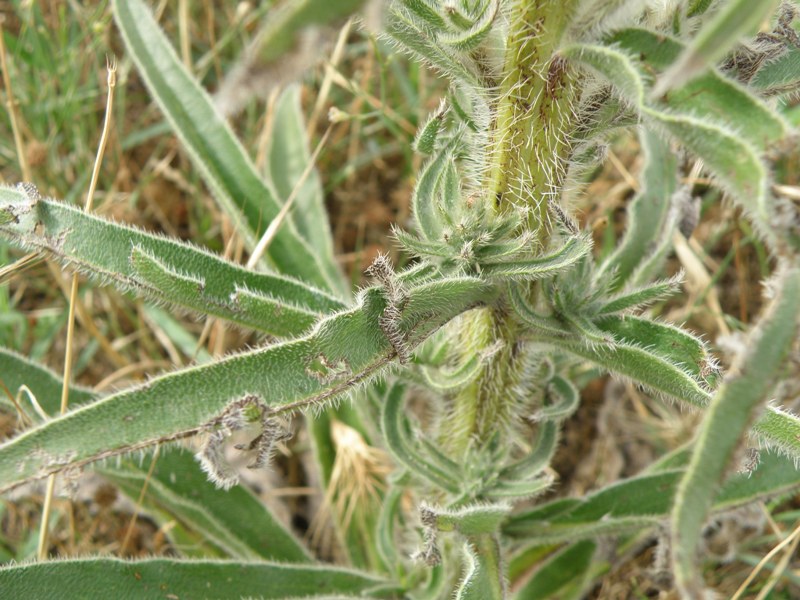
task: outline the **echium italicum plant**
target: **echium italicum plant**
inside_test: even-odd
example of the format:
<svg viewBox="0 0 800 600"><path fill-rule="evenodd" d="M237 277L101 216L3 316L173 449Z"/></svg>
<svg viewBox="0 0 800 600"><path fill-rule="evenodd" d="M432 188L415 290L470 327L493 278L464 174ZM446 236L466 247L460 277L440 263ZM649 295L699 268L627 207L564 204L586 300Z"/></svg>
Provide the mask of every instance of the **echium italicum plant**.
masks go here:
<svg viewBox="0 0 800 600"><path fill-rule="evenodd" d="M269 340L262 347L156 376L145 383L102 396L73 384L66 413L58 415L61 378L13 352L2 351L0 369L6 388L35 397L39 412L22 408L31 421L0 447L0 490L56 475L62 479L91 464L135 498L147 478L150 514L177 523L175 538L202 539L206 553L131 562L101 557L14 564L0 568L0 588L17 598L58 598L65 581L83 598L121 589L119 597L335 597L476 599L580 598L610 563L609 538L622 550L656 537L682 596L701 599L706 592L698 548L711 513L783 493L800 484L800 419L785 408L800 361L797 344L800 303L800 221L793 203L781 197L770 167L793 132L784 100L800 89L800 43L792 2L735 0L396 0L385 6L383 38L447 78L450 91L418 131L414 149L425 158L412 196L414 227L394 229L397 242L413 260L399 271L382 255L367 269L370 285L352 296L335 262L317 182L302 175L309 161L295 90L279 98L269 176L259 175L214 104L183 66L143 0L114 0L113 11L127 54L213 194L245 240L251 259L245 268L198 247L100 218L23 185L0 188L0 231L8 242L138 296L260 332ZM691 332L647 316L645 308L674 294L682 281L662 276L675 240L690 236L698 216L689 174L710 180L744 215L775 261L766 305L727 372L720 372L706 345ZM564 421L581 408L579 389L603 371L632 382L653 395L704 412L696 439L637 475L583 497L537 500L559 484L550 466ZM334 519L346 566L317 563L307 549L239 481L230 454L242 454L253 469L266 466L276 443L287 435L287 418L304 412L324 484L331 481L350 438L387 449L395 470L374 486L380 504L349 505L345 490L329 492L350 517ZM645 157L640 188L628 206L626 228L615 249L600 258L571 208L604 159L609 140L625 129L636 131ZM272 16L254 53L279 57L301 26L338 20L361 8L362 1L333 2L286 2ZM291 211L281 210L298 181L303 181ZM107 461L136 451L145 453L141 461ZM251 434L244 444L230 441L240 429ZM191 445L197 459L172 447ZM749 456L749 473L736 473Z"/></svg>

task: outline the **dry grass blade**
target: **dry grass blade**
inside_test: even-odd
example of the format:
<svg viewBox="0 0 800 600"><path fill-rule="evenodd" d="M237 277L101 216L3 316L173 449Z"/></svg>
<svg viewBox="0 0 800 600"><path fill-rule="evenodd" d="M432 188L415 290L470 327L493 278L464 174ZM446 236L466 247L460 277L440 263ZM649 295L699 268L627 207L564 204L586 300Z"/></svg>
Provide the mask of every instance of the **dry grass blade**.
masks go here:
<svg viewBox="0 0 800 600"><path fill-rule="evenodd" d="M104 122L93 169L89 188L83 210L87 212L92 211L94 196L110 127L113 107L114 89L116 85L116 77L117 65L116 58L107 58L107 98ZM78 276L75 272L72 277L69 300L69 309L68 314L62 390L60 411L62 415L67 411L69 399L69 390L73 359L73 345L75 314L75 308L78 301ZM39 560L47 559L47 554L49 531L49 518L52 506L52 500L55 488L55 474L48 476L47 486L45 495L39 539L37 549L37 556Z"/></svg>

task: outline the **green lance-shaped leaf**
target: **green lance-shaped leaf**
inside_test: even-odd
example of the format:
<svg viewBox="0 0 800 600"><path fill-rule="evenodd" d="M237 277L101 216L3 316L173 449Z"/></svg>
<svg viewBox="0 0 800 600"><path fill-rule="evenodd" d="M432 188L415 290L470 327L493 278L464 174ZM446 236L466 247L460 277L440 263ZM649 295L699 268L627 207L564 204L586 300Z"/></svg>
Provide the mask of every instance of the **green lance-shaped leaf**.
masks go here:
<svg viewBox="0 0 800 600"><path fill-rule="evenodd" d="M653 303L668 299L678 293L681 275L669 279L657 281L641 287L626 290L606 299L604 305L598 311L598 315L608 315L622 312L636 308L641 308Z"/></svg>
<svg viewBox="0 0 800 600"><path fill-rule="evenodd" d="M60 410L62 387L62 381L61 377L45 367L11 350L0 347L0 379L12 394L16 396L21 387L25 386L29 389L46 415L56 415ZM79 385L71 385L70 390L70 404L74 406L84 404L94 399L95 395L91 390ZM24 393L19 401L26 415L36 421L40 420L38 413L33 407ZM15 407L4 391L0 388L0 407L10 412L14 411Z"/></svg>
<svg viewBox="0 0 800 600"><path fill-rule="evenodd" d="M440 13L432 6L428 0L400 0L400 3L410 11L421 22L427 27L435 31L439 30L443 31L447 29L446 22Z"/></svg>
<svg viewBox="0 0 800 600"><path fill-rule="evenodd" d="M731 127L761 151L766 150L769 144L785 137L789 131L789 126L783 118L765 102L736 82L712 69L683 87L669 92L658 100L674 112L706 116ZM660 72L674 64L685 47L681 42L668 36L645 29L631 28L616 32L606 40L637 59L646 72Z"/></svg>
<svg viewBox="0 0 800 600"><path fill-rule="evenodd" d="M536 333L535 341L588 360L613 373L627 377L644 385L654 392L669 398L683 401L698 407L705 407L708 403L710 395L690 373L659 354L641 347L618 342L612 343L586 344L579 340Z"/></svg>
<svg viewBox="0 0 800 600"><path fill-rule="evenodd" d="M554 401L550 404L541 408L534 413L533 418L538 421L561 421L571 416L578 407L580 402L580 394L576 387L568 380L556 374L547 384L548 397L554 397Z"/></svg>
<svg viewBox="0 0 800 600"><path fill-rule="evenodd" d="M426 26L420 24L420 20L406 8L395 4L390 11L386 26L386 33L400 43L403 48L408 50L437 69L444 75L452 79L457 85L472 89L482 89L482 84L473 63L458 54L452 49L445 47L434 39L434 33Z"/></svg>
<svg viewBox="0 0 800 600"><path fill-rule="evenodd" d="M434 242L440 240L445 220L443 214L443 206L439 199L443 190L444 176L453 155L456 151L461 139L460 135L456 134L449 140L447 144L432 157L421 172L412 199L413 212L419 229L423 236L429 241Z"/></svg>
<svg viewBox="0 0 800 600"><path fill-rule="evenodd" d="M743 136L711 115L698 116L679 112L668 107L652 106L646 101L646 88L642 74L634 59L624 51L613 47L586 45L572 45L561 51L564 55L580 63L609 81L617 92L629 103L651 124L672 136L691 152L702 158L706 166L748 213L764 236L770 237L772 211L767 199L767 171L759 156L758 148Z"/></svg>
<svg viewBox="0 0 800 600"><path fill-rule="evenodd" d="M201 535L231 558L246 560L264 559L293 563L306 563L311 561L309 554L300 542L278 522L260 499L243 485L226 490L219 489L210 482L191 453L176 450L162 451L157 457L154 470L150 473L152 456L139 464L124 463L118 467L101 469L103 476L119 486L129 497L136 499L146 483L147 491L144 501L144 511L162 514L162 520L175 520Z"/></svg>
<svg viewBox="0 0 800 600"><path fill-rule="evenodd" d="M702 373L713 361L702 341L685 330L670 325L639 317L610 315L596 319L597 327L618 341L629 345L641 347L665 358L675 365L680 367L697 379L702 379Z"/></svg>
<svg viewBox="0 0 800 600"><path fill-rule="evenodd" d="M190 244L155 235L94 216L69 205L44 199L33 202L23 193L13 188L0 187L0 214L12 215L12 221L0 227L0 232L20 247L44 252L103 281L110 281L121 289L141 294L158 301L166 301L200 313L216 315L241 325L281 336L298 335L322 315L343 309L345 305L328 293L286 276L250 271ZM280 319L269 319L262 305L271 301L275 312L283 311Z"/></svg>
<svg viewBox="0 0 800 600"><path fill-rule="evenodd" d="M103 475L118 484L124 492L134 499L138 498L144 482L148 480L148 492L145 502L145 508L167 514L197 532L234 558L250 559L261 558L293 562L308 562L309 558L301 543L290 533L284 529L263 503L244 487L221 491L208 481L191 455L177 452L162 452L151 478L147 475L150 459L139 465L129 462L117 468L103 468ZM6 349L0 348L0 376L12 393L24 384L29 388L46 414L55 415L59 413L62 378L46 368ZM70 405L74 407L86 404L97 399L97 395L91 390L73 384L70 388ZM13 406L4 394L0 394L0 406L13 410ZM37 413L29 409L26 413L38 420Z"/></svg>
<svg viewBox="0 0 800 600"><path fill-rule="evenodd" d="M526 324L534 329L534 331L541 331L553 336L565 336L570 334L571 332L568 326L557 318L547 315L541 315L537 313L524 296L525 288L515 282L511 282L508 287L508 295L511 305L514 309L517 316Z"/></svg>
<svg viewBox="0 0 800 600"><path fill-rule="evenodd" d="M381 418L381 425L383 436L388 448L396 460L413 474L422 477L439 487L454 493L459 490L460 475L458 470L451 469L442 463L431 460L418 450L408 431L406 420L402 410L405 391L404 386L396 383L389 390L384 400Z"/></svg>
<svg viewBox="0 0 800 600"><path fill-rule="evenodd" d="M322 266L327 270L330 280L335 283L337 292L346 293L344 278L334 259L333 242L320 179L317 169L312 169L301 185L297 188L311 160L302 108L300 102L300 86L292 85L283 92L276 103L273 119L273 125L268 147L268 160L269 176L282 203L287 201L294 192L295 197L289 217L302 237L314 251Z"/></svg>
<svg viewBox="0 0 800 600"><path fill-rule="evenodd" d="M521 280L535 280L550 277L578 262L590 251L591 243L587 237L581 236L579 237L572 237L558 250L552 254L526 260L516 260L505 262L487 262L480 265L482 274L487 277L516 279Z"/></svg>
<svg viewBox="0 0 800 600"><path fill-rule="evenodd" d="M533 339L537 342L588 360L613 373L629 378L666 397L702 408L707 407L712 395L689 373L663 357L643 348L620 343L587 345L574 340L549 334L537 333ZM770 406L751 428L761 442L777 449L794 458L800 458L800 418L777 407Z"/></svg>
<svg viewBox="0 0 800 600"><path fill-rule="evenodd" d="M251 597L269 599L310 598L319 593L338 595L342 594L359 596L387 582L371 575L352 570L330 566L290 565L276 563L202 560L181 560L160 558L135 561L126 561L115 558L90 558L51 561L7 566L0 569L0 589L12 590L16 600L54 600L64 598L65 589L75 598L107 597L122 600L144 600L170 598L203 598L209 600Z"/></svg>
<svg viewBox="0 0 800 600"><path fill-rule="evenodd" d="M627 207L628 220L623 238L618 246L608 259L604 261L597 274L598 282L613 276L613 289L619 289L623 287L641 261L653 251L654 242L672 233L665 230L672 199L678 187L677 175L678 171L677 158L671 151L667 142L650 130L645 130L639 135L646 162L641 179L644 186Z"/></svg>
<svg viewBox="0 0 800 600"><path fill-rule="evenodd" d="M748 85L766 96L773 96L786 94L796 91L800 86L800 49L791 46L783 55L761 66Z"/></svg>
<svg viewBox="0 0 800 600"><path fill-rule="evenodd" d="M466 360L460 365L450 370L423 366L421 368L425 381L430 388L440 392L452 391L463 387L473 381L481 371L484 363L477 353Z"/></svg>
<svg viewBox="0 0 800 600"><path fill-rule="evenodd" d="M500 481L527 480L537 476L544 469L548 466L557 448L559 428L555 421L549 420L541 423L537 433L537 442L534 449L522 459L503 469L500 474Z"/></svg>
<svg viewBox="0 0 800 600"><path fill-rule="evenodd" d="M702 424L691 460L679 488L672 520L673 540L673 559L679 587L688 595L697 595L703 587L702 579L697 567L696 548L701 536L702 527L713 501L716 489L722 481L735 454L736 449L758 409L768 401L775 384L780 378L785 359L796 341L800 319L800 268L784 266L779 275L779 287L771 304L750 335L747 350L736 362L712 401Z"/></svg>
<svg viewBox="0 0 800 600"><path fill-rule="evenodd" d="M502 530L506 536L542 545L593 538L598 535L623 533L649 527L668 518L684 471L678 468L638 476L615 483L583 498L558 499L512 516L504 523ZM784 494L800 486L800 471L794 468L791 459L770 453L762 456L760 465L751 475L737 474L727 481L714 502L713 511L728 510L757 500Z"/></svg>
<svg viewBox="0 0 800 600"><path fill-rule="evenodd" d="M418 130L413 145L415 151L421 154L428 155L433 153L448 110L448 106L445 100L442 100L436 110L431 113L425 122Z"/></svg>
<svg viewBox="0 0 800 600"><path fill-rule="evenodd" d="M116 0L113 4L115 19L129 52L151 93L221 206L231 218L251 248L281 208L272 185L261 178L227 123L214 107L207 93L186 69L155 20L150 10L142 0ZM268 256L278 269L328 290L335 289L328 271L322 266L316 254L297 232L292 223L285 223L278 231L268 250Z"/></svg>
<svg viewBox="0 0 800 600"><path fill-rule="evenodd" d="M499 544L495 536L487 535L473 537L464 547L464 573L453 597L457 600L502 600L507 597Z"/></svg>
<svg viewBox="0 0 800 600"><path fill-rule="evenodd" d="M530 498L541 494L545 492L552 486L554 479L552 475L546 473L532 479L527 480L513 481L499 480L489 487L483 490L481 494L487 499L491 501L499 501L513 499Z"/></svg>
<svg viewBox="0 0 800 600"><path fill-rule="evenodd" d="M97 459L141 448L157 442L180 438L203 430L204 425L221 414L234 401L249 396L259 397L272 410L278 412L322 405L382 373L398 353L378 323L386 307L383 289L373 288L364 292L357 307L322 320L306 337L223 358L218 362L162 375L142 385L118 392L32 429L0 446L0 490L10 488L27 480L43 477L71 465L80 466ZM471 278L452 278L426 283L409 290L403 311L394 333L404 337L409 351L457 314L493 298L493 289L483 281Z"/></svg>
<svg viewBox="0 0 800 600"><path fill-rule="evenodd" d="M749 0L731 0L721 6L720 10L699 30L690 44L673 65L661 78L656 88L656 94L659 95L684 84L706 71L727 54L743 37L754 33L776 6L779 0L764 0L754 3Z"/></svg>
<svg viewBox="0 0 800 600"><path fill-rule="evenodd" d="M443 44L457 50L467 52L477 48L486 37L491 30L495 19L499 11L500 4L499 0L489 0L484 6L481 13L472 26L468 29L460 31L449 31L441 33L437 36L437 40Z"/></svg>
<svg viewBox="0 0 800 600"><path fill-rule="evenodd" d="M590 569L597 547L594 541L584 540L567 546L552 555L533 575L523 586L519 587L515 597L519 600L534 598L544 600L550 598L556 598L560 600L581 598L590 575Z"/></svg>

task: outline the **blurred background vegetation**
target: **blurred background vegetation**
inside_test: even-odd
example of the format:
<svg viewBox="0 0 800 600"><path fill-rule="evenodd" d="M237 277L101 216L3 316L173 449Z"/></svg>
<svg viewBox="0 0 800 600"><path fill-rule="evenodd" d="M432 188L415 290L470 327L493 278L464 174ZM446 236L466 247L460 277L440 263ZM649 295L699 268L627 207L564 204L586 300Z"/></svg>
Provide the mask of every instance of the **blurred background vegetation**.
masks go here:
<svg viewBox="0 0 800 600"><path fill-rule="evenodd" d="M94 209L102 215L195 242L240 261L244 246L187 159L125 54L106 2L15 2L0 2L5 53L0 126L0 181L7 183L30 179L43 194L79 204L86 192L102 123L106 92L106 56L115 54L119 64L112 132L99 180ZM403 263L389 235L390 223L407 226L413 178L421 160L410 147L417 128L448 88L435 74L399 53L373 33L381 26L378 2L363 13L364 24L337 23L285 59L292 68L267 72L266 80L280 83L250 90L231 119L242 142L260 169L264 169L276 98L282 87L297 85L309 125L309 146L314 149L331 122L331 133L317 160L330 215L338 260L355 287L378 250L389 250L396 262ZM142 379L145 374L259 344L258 336L180 316L86 283L80 289L82 310L77 331L75 381L102 391ZM734 342L762 305L760 283L774 267L747 223L732 206L718 202L720 192L707 181L694 180L694 192L702 198L700 222L687 246L670 260L670 273L686 270L686 294L657 308L666 319L683 323L706 336L715 349ZM558 495L581 494L634 473L690 437L696 418L624 384L600 379L584 390L581 410L568 421L554 467L559 476ZM0 343L60 371L63 362L68 281L57 267L30 259L0 242L0 291ZM184 61L211 93L221 89L228 74L234 73L272 3L184 0L156 3L156 15ZM174 553L167 531L141 516L127 541L132 505L123 503L114 487L101 482L73 503L60 502L53 513L52 538L62 556L92 553L137 556ZM625 225L625 204L636 191L641 159L635 137L626 134L613 142L604 167L591 175L589 187L573 199L582 226L594 232L597 253L610 252ZM722 561L712 576L720 592L732 592L767 551L800 517L800 498L751 508L720 522L717 547ZM322 498L302 467L305 439L301 434L279 459L262 494L298 532L311 538ZM41 495L0 499L0 561L28 559L35 553ZM649 597L659 587L651 571L653 548L646 548L615 567L592 593L597 597ZM800 597L800 559L788 566L773 598ZM780 163L777 179L787 186L800 185L800 155L790 151ZM14 140L9 110L12 96L20 128L21 152ZM9 437L16 425L13 415L0 414L0 437ZM324 559L336 556L316 535L318 551ZM796 126L800 109L787 104L785 114Z"/></svg>

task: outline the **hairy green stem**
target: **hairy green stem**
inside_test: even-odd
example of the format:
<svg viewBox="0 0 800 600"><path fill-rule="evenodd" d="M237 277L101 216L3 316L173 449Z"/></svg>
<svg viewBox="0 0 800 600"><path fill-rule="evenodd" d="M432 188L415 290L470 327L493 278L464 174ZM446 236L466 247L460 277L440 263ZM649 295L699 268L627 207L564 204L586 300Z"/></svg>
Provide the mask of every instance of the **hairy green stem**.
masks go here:
<svg viewBox="0 0 800 600"><path fill-rule="evenodd" d="M575 78L567 62L556 53L576 4L576 0L516 0L512 2L503 76L492 134L493 149L489 167L488 190L498 210L505 211L516 205L529 207L528 227L535 232L540 243L545 244L548 234L548 199L558 196L565 177L565 166L570 147L570 131L575 123L572 108L576 93Z"/></svg>

